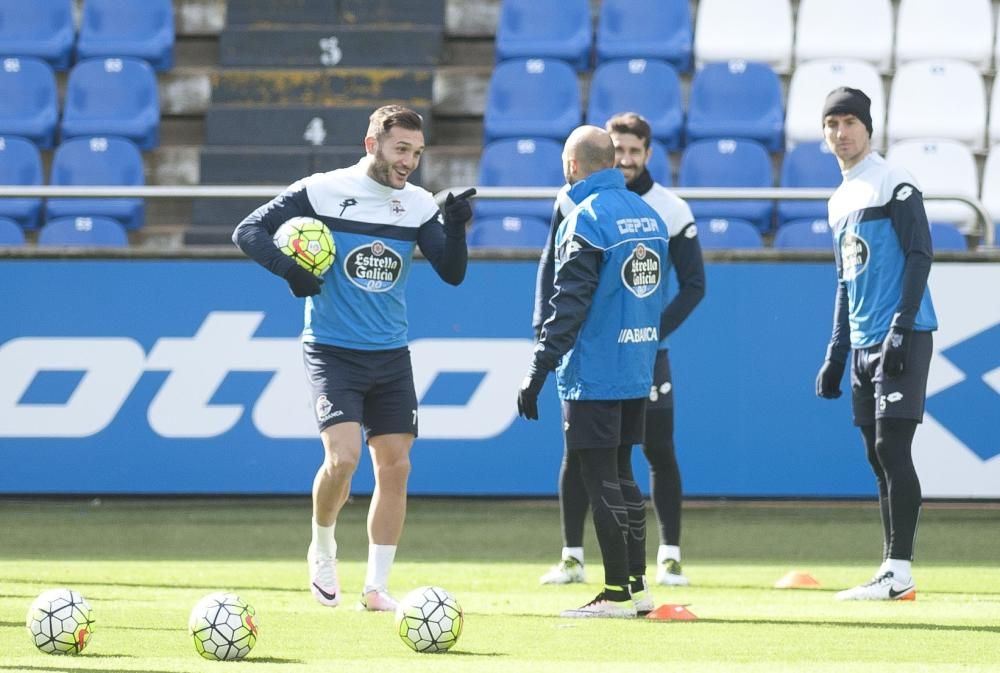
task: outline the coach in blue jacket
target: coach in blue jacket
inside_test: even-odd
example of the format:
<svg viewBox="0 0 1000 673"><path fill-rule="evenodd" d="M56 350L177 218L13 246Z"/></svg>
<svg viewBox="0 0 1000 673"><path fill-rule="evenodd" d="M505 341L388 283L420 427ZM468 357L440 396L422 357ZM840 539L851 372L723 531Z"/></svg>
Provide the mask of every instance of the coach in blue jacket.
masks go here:
<svg viewBox="0 0 1000 673"><path fill-rule="evenodd" d="M610 134L595 126L581 126L568 137L562 156L571 199L577 205L559 226L556 235L556 265L551 315L545 322L527 375L518 394L518 414L528 419L538 419L537 398L549 371L556 370L566 448L579 454L605 570L605 587L593 600L579 608L562 612L563 617L635 617L637 603L651 602L645 578L645 502L631 472L631 446L644 440L645 410L658 345L660 317L667 299L663 277L669 242L666 225L653 208L626 187L622 172L614 168L615 154Z"/></svg>

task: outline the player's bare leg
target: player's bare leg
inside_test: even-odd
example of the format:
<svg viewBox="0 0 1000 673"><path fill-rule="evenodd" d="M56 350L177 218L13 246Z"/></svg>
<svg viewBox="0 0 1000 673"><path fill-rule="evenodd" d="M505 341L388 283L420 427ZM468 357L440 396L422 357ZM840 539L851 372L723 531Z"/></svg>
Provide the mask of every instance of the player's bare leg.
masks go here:
<svg viewBox="0 0 1000 673"><path fill-rule="evenodd" d="M397 603L387 592L388 579L394 559L396 548L401 535L406 513L407 495L407 484L410 471L409 453L415 437L409 433L394 433L369 437L369 446L374 468L375 486L368 515L369 553L366 577L360 607L372 611L386 611L395 610Z"/></svg>
<svg viewBox="0 0 1000 673"><path fill-rule="evenodd" d="M358 463L361 447L361 426L355 422L345 422L325 428L320 434L324 448L324 460L316 474L313 485L313 534L307 557L310 569L311 592L319 603L332 607L338 605L340 600L340 589L336 574L336 563L337 551L334 533L337 516L349 496L351 481Z"/></svg>

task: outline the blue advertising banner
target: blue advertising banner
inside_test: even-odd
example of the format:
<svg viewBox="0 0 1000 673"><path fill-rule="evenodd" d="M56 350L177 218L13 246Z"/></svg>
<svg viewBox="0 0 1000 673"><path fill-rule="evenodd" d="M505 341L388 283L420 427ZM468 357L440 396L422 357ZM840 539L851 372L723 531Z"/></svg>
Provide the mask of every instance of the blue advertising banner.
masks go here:
<svg viewBox="0 0 1000 673"><path fill-rule="evenodd" d="M249 261L5 260L0 266L0 493L256 493L307 494L322 455L306 387L298 339L304 307L279 280ZM874 485L857 431L851 425L848 397L828 402L814 397L814 378L829 338L835 279L832 263L710 263L707 298L670 341L675 388L678 454L687 495L846 497L873 495ZM412 494L554 496L562 447L559 408L552 380L543 392L539 422L526 422L516 416L515 396L532 348L530 324L535 268L532 262L476 261L461 287L446 286L425 262L415 265L408 288L411 348L420 407L420 434L413 452ZM1000 443L996 427L1000 407L1000 295L971 306L964 300L971 288L1000 288L1000 269L992 265L937 264L930 281L942 328L936 336L926 420L916 436L915 455L926 496L1000 498ZM352 490L368 494L374 485L369 463L363 459ZM645 488L645 469L637 456L637 472Z"/></svg>

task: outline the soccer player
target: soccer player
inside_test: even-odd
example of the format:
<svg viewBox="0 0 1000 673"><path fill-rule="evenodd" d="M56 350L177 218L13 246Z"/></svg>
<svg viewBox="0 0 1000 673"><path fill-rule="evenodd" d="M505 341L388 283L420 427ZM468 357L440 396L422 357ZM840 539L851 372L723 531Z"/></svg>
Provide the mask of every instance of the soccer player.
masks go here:
<svg viewBox="0 0 1000 673"><path fill-rule="evenodd" d="M645 438L642 448L650 465L651 497L659 524L660 543L657 553L657 583L661 585L688 585L688 578L682 573L680 548L682 485L673 439L674 419L673 386L666 338L679 327L705 294L705 274L702 254L692 213L687 203L653 180L647 168L652 152L650 145L652 133L648 122L638 114L627 112L612 117L605 126L615 146L616 166L624 175L628 189L638 194L655 209L667 226L670 256L664 260L666 270L672 268L678 281L678 291L667 306L660 320L660 340L647 407ZM559 494L563 539L562 560L541 577L541 584L562 584L585 581L583 540L587 501L576 452L566 450L560 472ZM559 224L575 205L569 197L568 184L559 194L548 241L540 259L533 324L537 336L551 309L549 303L553 290L553 236Z"/></svg>
<svg viewBox="0 0 1000 673"><path fill-rule="evenodd" d="M518 415L535 421L538 417L537 398L549 372L556 369L566 449L577 454L604 562L605 587L594 599L579 608L562 612L563 617L629 617L653 609L645 578L645 506L631 469L631 446L643 440L646 404L658 345L660 320L666 297L663 267L668 254L667 227L653 208L625 187L624 175L615 168L615 149L609 134L596 126L581 126L569 135L562 156L571 201L578 204L561 223L555 236L556 261L551 316L544 322L529 370L518 394Z"/></svg>
<svg viewBox="0 0 1000 673"><path fill-rule="evenodd" d="M918 423L922 421L932 349L932 333L938 326L927 283L933 255L929 226L918 185L906 170L890 165L871 149L872 122L869 97L858 89L842 87L831 92L824 103L822 120L825 142L838 159L844 179L828 203L838 277L832 335L816 384L817 396L829 399L841 397L841 380L851 351L851 384L854 424L859 427L877 484L883 532L882 564L869 582L838 593L837 600L913 600L916 594L911 565L921 502L921 487L912 461L911 444Z"/></svg>
<svg viewBox="0 0 1000 673"><path fill-rule="evenodd" d="M467 265L466 224L471 217L470 190L456 197L450 193L441 212L428 191L407 182L417 168L425 146L421 116L406 107L391 105L374 110L364 141L366 155L355 166L306 177L246 217L236 228L232 238L242 251L276 275L285 279L295 297L305 297L304 360L325 456L313 480L312 540L307 553L311 590L317 601L328 607L339 605L341 594L336 572L337 547L335 531L337 516L349 495L352 477L360 457L363 429L374 465L375 485L368 514L369 553L365 582L358 608L376 611L393 611L397 604L388 592L388 579L405 518L410 449L418 432L417 403L407 339L405 288L416 246L444 281L455 286L463 281ZM282 222L300 215L322 220L331 230L340 258L322 278L317 278L280 252L271 239Z"/></svg>

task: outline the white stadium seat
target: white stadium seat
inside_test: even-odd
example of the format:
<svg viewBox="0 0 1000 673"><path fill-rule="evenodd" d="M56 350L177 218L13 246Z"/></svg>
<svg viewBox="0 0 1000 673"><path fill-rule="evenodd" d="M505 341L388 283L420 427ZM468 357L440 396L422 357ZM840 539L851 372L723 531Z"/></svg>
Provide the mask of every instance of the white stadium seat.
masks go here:
<svg viewBox="0 0 1000 673"><path fill-rule="evenodd" d="M976 68L967 62L956 60L928 60L909 63L898 68L894 77L889 98L887 129L889 144L913 138L945 138L960 141L974 151L982 151L985 147L986 123L986 97L983 77Z"/></svg>
<svg viewBox="0 0 1000 673"><path fill-rule="evenodd" d="M881 77L875 66L865 61L830 59L800 63L793 72L788 86L786 120L785 125L786 145L789 150L798 143L823 140L822 121L821 117L823 104L830 91L841 86L849 86L864 91L872 101L871 111L873 122L873 148L880 149L884 148L885 130L885 96Z"/></svg>
<svg viewBox="0 0 1000 673"><path fill-rule="evenodd" d="M982 179L981 201L989 212L994 223L1000 223L1000 143L991 147L985 163Z"/></svg>
<svg viewBox="0 0 1000 673"><path fill-rule="evenodd" d="M992 62L993 38L992 8L990 0L901 0L896 27L895 61L897 69L905 64L916 60L931 59L960 59L972 64L982 72L990 71Z"/></svg>
<svg viewBox="0 0 1000 673"><path fill-rule="evenodd" d="M798 8L796 33L795 58L797 64L816 59L856 59L869 62L882 72L888 72L891 68L893 28L893 14L890 0L839 0L835 3L828 0L800 0Z"/></svg>
<svg viewBox="0 0 1000 673"><path fill-rule="evenodd" d="M989 115L988 144L992 145L1000 142L1000 88L995 77L990 104Z"/></svg>
<svg viewBox="0 0 1000 673"><path fill-rule="evenodd" d="M703 63L726 61L737 59L767 63L778 73L788 73L791 65L793 27L790 0L740 0L736 3L729 0L701 0L698 4L694 44L696 63L699 68Z"/></svg>
<svg viewBox="0 0 1000 673"><path fill-rule="evenodd" d="M887 162L903 167L913 175L923 194L944 193L955 194L976 198L979 192L976 162L968 147L958 142L947 140L918 140L902 141L892 145L886 156ZM974 228L977 221L974 209L964 202L926 199L925 206L930 223L952 223L965 233Z"/></svg>

